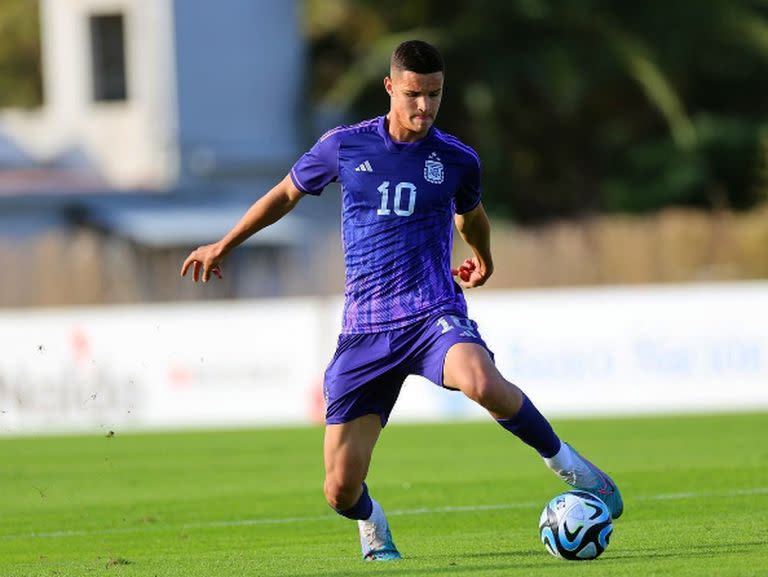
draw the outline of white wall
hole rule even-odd
[[[211,303],[181,305],[0,312],[0,434],[22,434],[46,431],[97,431],[168,428],[248,426],[318,422],[322,419],[321,378],[333,350],[340,320],[340,298]],[[470,292],[470,315],[477,320],[503,374],[520,385],[546,414],[553,416],[603,415],[768,409],[768,283],[750,283],[590,290]],[[483,412],[457,393],[442,390],[420,378],[409,377],[391,421],[486,418]]]
[[[182,176],[206,177],[220,173],[267,173],[282,178],[298,153],[298,127],[303,118],[301,106],[306,100],[303,95],[304,72],[303,43],[299,26],[299,2],[282,0],[228,0],[224,2],[211,2],[207,0],[174,0],[180,153]]]
[[[206,178],[219,173],[282,176],[298,152],[298,126],[302,118],[304,68],[298,3],[292,0],[227,0],[223,3],[206,0],[40,0],[44,94],[45,106],[38,112],[5,111],[0,116],[0,128],[35,158],[46,161],[63,156],[88,158],[110,185],[119,188],[171,188],[182,178]],[[121,102],[93,102],[89,15],[123,13],[128,99]]]
[[[3,128],[37,158],[48,159],[76,150],[93,162],[108,182],[117,187],[165,187],[174,182],[177,176],[175,66],[173,58],[173,18],[171,0],[40,0],[44,95],[45,107],[36,114],[6,113],[2,119]],[[124,13],[128,99],[123,102],[93,102],[92,91],[89,15],[116,12]]]

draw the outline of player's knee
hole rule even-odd
[[[488,376],[481,373],[476,373],[466,377],[461,389],[467,397],[479,404],[483,405],[489,398],[492,394],[493,384],[491,380]]]
[[[325,497],[329,505],[336,510],[344,510],[353,507],[359,497],[362,485],[362,481],[354,479],[334,476],[330,476],[325,478],[324,489]]]
[[[499,402],[503,402],[505,395],[505,382],[487,373],[477,372],[470,377],[462,388],[465,395],[488,410],[493,410],[498,409]]]

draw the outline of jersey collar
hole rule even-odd
[[[393,141],[386,127],[386,115],[378,117],[378,121],[377,130],[379,135],[383,140],[387,149],[392,152],[411,151],[418,148],[432,137],[434,132],[434,126],[431,126],[427,134],[422,138],[413,142],[399,142]]]

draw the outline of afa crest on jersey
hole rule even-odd
[[[425,162],[424,175],[425,180],[434,184],[441,184],[444,180],[444,167],[437,153],[432,152]]]

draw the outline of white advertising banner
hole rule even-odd
[[[235,427],[321,422],[323,413],[321,386],[323,371],[332,354],[340,324],[341,299],[276,299],[272,300],[0,312],[0,435],[68,431],[103,431],[173,428]],[[768,283],[531,291],[468,291],[470,317],[477,321],[503,375],[524,389],[545,414],[554,416],[768,409]],[[485,413],[460,394],[441,389],[418,377],[408,378],[391,420],[434,420],[482,418]]]
[[[99,430],[162,428],[216,427],[305,422],[322,414],[318,367],[324,362],[319,356],[320,329],[317,302],[307,300],[272,301],[40,311],[23,311],[0,314],[0,341],[3,353],[0,365],[0,432],[7,434],[41,431]]]
[[[546,414],[561,416],[756,410],[768,408],[768,283],[742,283],[738,284],[500,292],[468,291],[469,316],[478,322],[481,334],[495,355],[497,365],[504,376],[522,388]],[[440,391],[414,391],[414,385],[404,390],[423,406],[434,405],[439,416],[482,414],[436,397]],[[415,415],[413,407],[403,406],[404,413]]]

